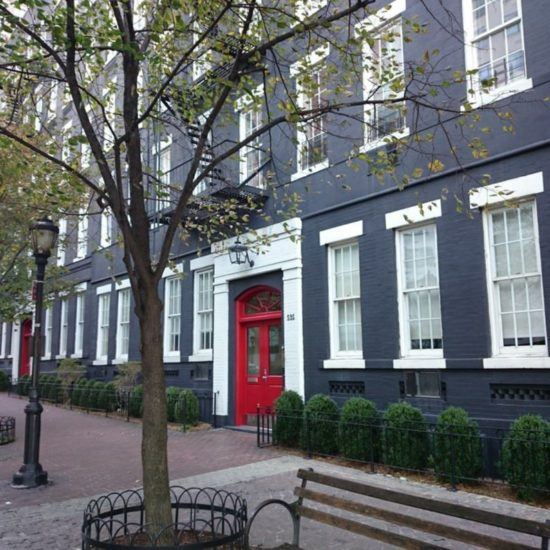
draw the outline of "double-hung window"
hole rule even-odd
[[[195,313],[194,320],[194,355],[211,354],[213,347],[213,277],[215,272],[211,269],[196,272],[194,282],[195,289],[194,304]]]
[[[76,316],[75,323],[74,346],[74,357],[82,357],[83,353],[84,330],[85,310],[85,292],[78,292],[76,295]]]
[[[119,360],[127,360],[128,358],[130,331],[130,304],[131,292],[130,288],[126,288],[117,292],[118,296],[117,322],[116,341],[116,358]]]
[[[370,41],[365,40],[363,48],[364,70],[365,120],[365,139],[367,147],[378,145],[382,139],[392,136],[399,137],[407,134],[406,125],[405,106],[402,100],[404,88],[404,78],[403,33],[401,17],[397,16],[405,9],[405,1],[395,1],[388,10],[382,9],[380,17],[376,19],[377,28],[372,30],[370,26],[366,31],[373,36]]]
[[[98,332],[97,337],[96,360],[106,362],[108,359],[109,331],[110,303],[110,293],[103,293],[98,295]]]
[[[51,358],[52,350],[52,307],[50,306],[45,310],[44,315],[44,358],[48,359]]]
[[[476,71],[471,87],[475,94],[474,101],[493,100],[531,87],[531,83],[527,79],[522,23],[521,0],[466,0],[463,4],[466,40],[466,69]]]
[[[205,140],[201,157],[199,163],[199,167],[196,172],[196,177],[206,168],[213,158],[212,150],[213,138],[213,131],[211,126],[210,129]],[[206,123],[210,114],[210,111],[206,111],[197,117],[197,124],[190,126],[189,130],[192,144],[195,148],[198,144],[203,127]],[[197,195],[207,190],[212,183],[212,172],[209,172],[209,174],[201,180],[195,188],[192,194]]]
[[[181,321],[181,279],[178,277],[171,277],[166,279],[165,286],[165,299],[164,310],[165,314],[164,323],[164,354],[167,356],[174,356],[179,357],[180,349]]]
[[[443,344],[442,331],[438,263],[436,225],[425,225],[396,231],[397,244],[399,305],[401,336],[401,357],[443,357]]]
[[[110,246],[112,243],[112,215],[109,209],[105,208],[100,216],[100,246],[104,248]]]
[[[158,136],[153,148],[153,159],[154,181],[153,185],[155,206],[154,204],[154,212],[160,212],[170,206],[170,191],[171,169],[171,152],[172,140],[170,136],[166,136],[162,137]]]
[[[329,246],[329,293],[331,336],[331,358],[342,358],[351,357],[362,358],[361,294],[360,288],[359,249],[356,241]]]
[[[67,298],[61,300],[60,326],[59,349],[59,355],[64,357],[67,355],[68,333],[68,305],[69,303]]]
[[[66,259],[66,245],[65,241],[67,236],[67,219],[59,219],[59,232],[57,246],[57,266],[64,266]]]
[[[487,240],[489,251],[488,265],[492,310],[493,354],[504,356],[548,355],[542,281],[536,208],[535,201],[529,201],[512,208],[503,208],[485,211],[486,218]]]
[[[262,188],[264,184],[261,169],[263,161],[260,136],[256,138],[248,143],[243,149],[241,160],[241,182],[251,186]],[[255,105],[251,105],[242,109],[240,113],[240,127],[241,141],[246,139],[262,127],[262,111],[260,107]]]
[[[74,257],[75,261],[85,258],[87,254],[88,223],[88,218],[85,209],[80,209],[78,218],[77,223],[77,246],[75,258]]]

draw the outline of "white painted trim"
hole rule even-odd
[[[74,292],[77,293],[86,292],[88,287],[88,283],[86,282],[82,282],[74,286]]]
[[[129,290],[129,285],[121,288],[117,288],[116,298],[117,300],[117,306],[116,329],[115,357],[114,361],[124,362],[128,361],[128,355],[130,344],[131,317],[132,303],[132,295],[130,290],[128,301],[128,351],[125,353],[121,353],[121,349],[123,344],[121,326],[121,321],[123,310],[122,308],[123,304],[121,297],[122,293]]]
[[[409,358],[393,359],[393,369],[427,370],[432,369],[446,369],[446,359],[442,358],[432,358]]]
[[[191,355],[187,358],[188,362],[211,362],[213,359],[213,350],[209,350],[204,352],[198,353]]]
[[[183,274],[184,271],[183,266],[183,262],[179,262],[174,268],[170,267],[166,267],[163,272],[162,278],[165,278]]]
[[[367,366],[364,359],[351,358],[347,359],[343,358],[334,358],[330,359],[323,360],[323,369],[363,369]]]
[[[193,355],[196,356],[207,353],[212,353],[212,350],[204,349],[199,349],[200,343],[200,336],[198,312],[199,286],[198,281],[202,273],[211,272],[212,286],[214,286],[215,278],[214,267],[209,267],[202,270],[198,270],[194,272],[193,283]],[[212,307],[213,309],[212,313],[214,313],[214,298],[212,295]],[[214,319],[212,322],[212,331],[214,331]],[[214,291],[212,287],[212,294]],[[213,338],[212,340],[212,346],[213,344]]]
[[[176,355],[164,355],[163,358],[163,362],[166,363],[172,364],[181,362],[181,357],[179,353]]]
[[[361,30],[361,27],[366,27],[370,30],[373,30],[384,25],[388,22],[402,14],[406,9],[406,0],[394,0],[394,1],[380,8],[373,14],[354,25],[356,29]]]
[[[501,357],[483,358],[483,369],[550,369],[550,357],[546,356],[547,357]]]
[[[104,294],[109,293],[112,291],[112,283],[108,283],[100,286],[96,288],[96,295]]]
[[[81,353],[74,353],[70,355],[70,358],[77,359],[81,359],[83,358],[83,354]]]
[[[365,140],[365,142],[360,148],[360,152],[366,153],[373,150],[383,146],[391,145],[394,139],[398,140],[406,138],[410,135],[410,127],[405,127],[400,130],[386,135],[374,140],[370,141]]]
[[[109,335],[110,327],[111,299],[110,291],[101,293],[97,298],[97,320],[96,343],[96,359],[92,364],[107,364],[108,362],[109,347],[110,333]],[[102,298],[106,294],[108,298],[108,316],[109,322],[107,336],[107,355],[103,356],[99,355],[100,349],[100,341],[101,319],[102,318],[100,305],[102,301]]]
[[[290,67],[290,77],[294,78],[304,71],[326,58],[330,53],[330,46],[328,43],[320,46],[309,54],[303,57],[294,63]]]
[[[442,216],[441,200],[438,199],[433,201],[427,202],[403,209],[387,213],[385,216],[386,229],[392,229],[401,228],[437,218]]]
[[[163,338],[164,358],[176,358],[179,362],[181,359],[181,346],[182,340],[181,336],[182,330],[182,315],[183,309],[182,305],[183,297],[183,292],[181,280],[176,274],[171,277],[167,277],[164,282],[163,301],[164,305],[163,312]],[[179,314],[180,323],[179,344],[179,351],[167,351],[169,347],[168,318],[169,313],[168,302],[168,296],[169,282],[173,279],[179,282],[180,305]]]
[[[92,361],[92,365],[97,366],[101,366],[108,365],[109,363],[108,359],[97,359]]]
[[[475,188],[470,191],[470,209],[480,208],[503,203],[508,201],[525,197],[544,192],[544,182],[543,173],[542,171],[482,187]]]
[[[12,380],[18,379],[20,362],[21,333],[21,325],[20,321],[16,321],[12,323],[11,349],[12,367]],[[30,372],[32,375],[32,367]]]
[[[0,357],[5,358],[6,356],[7,333],[7,323],[3,321],[2,326],[2,331],[0,349]]]
[[[261,84],[253,89],[250,94],[245,94],[239,97],[235,102],[235,109],[238,111],[242,111],[249,108],[254,102],[251,96],[252,96],[256,99],[264,95],[264,86],[265,85]]]
[[[120,279],[115,282],[115,290],[120,291],[131,287],[130,279],[128,278],[124,278],[126,279]]]
[[[323,170],[329,168],[329,162],[328,158],[310,167],[297,170],[295,173],[291,174],[290,179],[292,182],[307,176]]]
[[[355,238],[363,235],[363,220],[358,220],[358,221],[326,229],[319,232],[319,236],[320,246],[330,244]]]
[[[210,255],[200,256],[190,260],[190,270],[192,271],[199,270],[214,266],[215,258],[214,254],[208,254]]]

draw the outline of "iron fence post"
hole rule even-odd
[[[370,461],[371,473],[375,473],[374,456],[374,428],[373,424],[370,424]]]
[[[312,458],[311,440],[310,419],[310,413],[309,411],[305,411],[305,426],[306,436],[307,458]]]
[[[456,467],[454,452],[454,431],[452,426],[449,433],[450,436],[449,443],[451,463],[451,485],[450,492],[457,492],[456,483],[456,478],[455,465]]]
[[[217,426],[217,392],[214,392],[213,395],[213,427],[216,428]]]

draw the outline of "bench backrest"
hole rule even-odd
[[[483,534],[471,529],[460,528],[368,504],[361,503],[330,494],[308,489],[306,485],[308,481],[324,486],[360,495],[475,522],[517,532],[533,535],[542,538],[541,548],[547,549],[550,536],[550,523],[535,520],[439,500],[425,496],[413,494],[319,473],[311,470],[299,469],[298,478],[302,479],[302,486],[295,489],[295,493],[299,498],[296,511],[301,516],[306,517],[379,540],[407,548],[442,548],[436,544],[431,545],[407,535],[378,528],[305,506],[303,500],[308,500],[357,514],[405,526],[417,530],[476,545],[501,550],[505,549],[524,550],[534,547]]]

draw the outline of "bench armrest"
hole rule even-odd
[[[245,549],[249,550],[249,537],[251,528],[253,523],[260,511],[271,505],[279,505],[285,508],[290,514],[293,524],[293,543],[297,548],[299,545],[299,541],[300,519],[295,510],[297,502],[289,503],[280,499],[268,499],[259,504],[247,524],[245,531]]]

